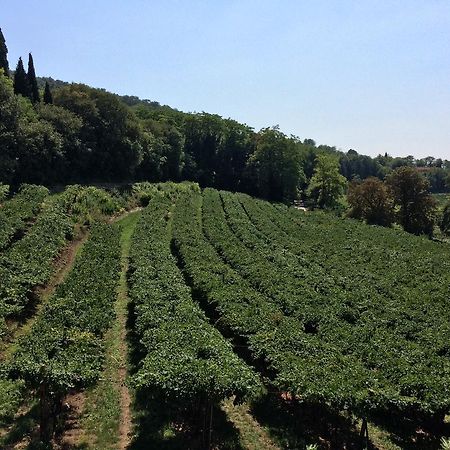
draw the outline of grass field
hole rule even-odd
[[[438,207],[439,209],[443,209],[447,203],[448,204],[450,201],[450,194],[446,193],[442,193],[438,194],[433,194],[433,198],[437,201]]]

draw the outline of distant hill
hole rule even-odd
[[[52,90],[56,88],[62,87],[67,85],[71,83],[69,83],[61,80],[56,80],[51,77],[36,77],[39,89],[44,89],[46,81],[47,82],[48,82],[50,87]]]
[[[142,99],[136,96],[124,95],[122,96],[117,94],[113,94],[122,99],[120,100],[130,107],[142,105],[150,109],[156,109],[163,108],[166,110],[172,110],[176,111],[175,109],[167,105],[161,105],[159,102],[147,99]],[[71,83],[49,77],[36,77],[39,89],[45,89],[45,83],[48,82],[51,89],[53,90],[57,88],[63,87],[71,84]]]

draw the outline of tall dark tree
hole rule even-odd
[[[7,57],[8,51],[3,34],[1,28],[0,29],[0,69],[3,69],[6,76],[9,76],[9,65]]]
[[[30,98],[33,103],[38,103],[40,100],[39,90],[38,87],[36,77],[34,66],[33,58],[31,54],[29,52],[28,69],[27,76],[30,89]]]
[[[22,58],[20,57],[18,62],[14,76],[14,93],[19,94],[25,97],[30,97],[30,88],[28,78],[23,65]]]
[[[249,159],[248,166],[249,176],[254,178],[257,189],[255,193],[269,199],[279,201],[285,201],[289,203],[298,198],[300,186],[305,182],[305,176],[301,164],[301,149],[294,139],[289,138],[276,127],[261,129],[256,138],[256,143],[255,150]]]
[[[45,104],[53,104],[53,97],[50,88],[49,83],[46,81],[44,93],[43,100]]]

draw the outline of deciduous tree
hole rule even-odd
[[[447,235],[450,235],[450,203],[448,203],[445,207],[443,211],[442,217],[439,225],[442,232]]]
[[[256,138],[256,147],[255,151],[249,160],[249,168],[254,174],[259,195],[273,200],[290,202],[298,197],[300,188],[305,179],[305,177],[302,167],[302,159],[301,144],[283,134],[277,127],[263,129],[259,132]]]
[[[19,119],[21,114],[19,101],[13,90],[13,83],[11,79],[1,75],[4,69],[0,69],[0,159],[0,180],[4,182],[11,182],[18,163],[17,158],[17,137],[19,126]]]
[[[399,167],[387,178],[387,183],[397,210],[397,220],[403,227],[405,231],[415,234],[423,234],[432,235],[436,217],[436,203],[429,191],[429,182],[413,167]]]
[[[370,177],[362,182],[353,182],[349,185],[349,189],[347,198],[351,209],[349,215],[355,218],[366,220],[368,224],[374,224],[384,226],[391,226],[393,219],[393,208],[391,199],[386,185],[382,181],[375,177]]]
[[[331,208],[337,205],[339,198],[344,192],[347,182],[345,178],[339,173],[339,163],[335,156],[323,154],[317,157],[315,170],[310,182],[307,193],[319,208]]]

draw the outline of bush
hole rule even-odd
[[[2,183],[0,183],[0,202],[4,201],[8,195],[9,191],[9,185],[6,185]]]
[[[450,235],[450,203],[448,203],[445,207],[443,211],[442,216],[440,223],[440,228],[443,234]]]

